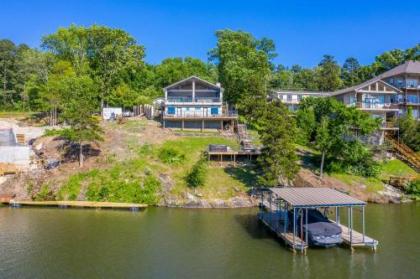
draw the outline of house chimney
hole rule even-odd
[[[221,83],[219,81],[218,83],[217,81],[216,86],[220,88],[221,87]]]

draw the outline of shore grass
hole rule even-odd
[[[331,173],[330,176],[339,180],[349,185],[357,186],[358,185],[365,185],[368,192],[375,192],[380,191],[384,189],[384,185],[382,181],[379,179],[375,177],[365,177],[359,176],[343,173]]]
[[[12,111],[0,111],[0,118],[27,118],[31,116],[35,112],[30,112]]]
[[[384,180],[385,180],[389,179],[389,176],[418,176],[417,172],[406,164],[400,160],[396,159],[393,159],[388,161],[381,164],[381,171],[380,178]]]

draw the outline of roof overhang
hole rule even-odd
[[[330,207],[340,207],[361,206],[365,206],[366,202],[359,200],[348,195],[333,189],[327,188],[298,187],[297,187],[287,187],[283,188],[269,188],[269,191],[273,193],[277,198],[284,201],[294,208],[307,208]]]
[[[205,80],[200,78],[196,76],[191,76],[189,77],[184,79],[167,86],[162,89],[167,90],[177,86],[185,82],[194,80],[199,81],[215,89],[223,90],[222,88],[217,85]]]

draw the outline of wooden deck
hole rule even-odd
[[[8,202],[4,202],[4,204],[8,204],[11,206],[28,206],[51,207],[61,207],[84,208],[104,208],[137,210],[146,208],[148,206],[144,204],[132,203],[125,203],[103,202],[79,201],[21,201],[9,200]]]
[[[341,227],[342,231],[342,235],[343,243],[351,247],[366,247],[371,248],[375,251],[379,242],[376,240],[369,237],[365,235],[363,237],[363,234],[353,229],[350,234],[350,230],[348,227],[341,224],[337,224]]]

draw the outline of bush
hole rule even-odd
[[[186,181],[189,187],[193,187],[193,188],[204,185],[206,178],[207,165],[207,161],[203,158],[200,159],[200,160],[195,163],[190,172],[186,177]]]
[[[412,181],[407,185],[406,189],[406,192],[413,195],[420,196],[420,179],[417,179]]]
[[[48,185],[49,184],[43,184],[41,187],[39,192],[35,195],[34,199],[35,201],[39,201],[54,200],[55,197],[53,193],[50,189]]]
[[[185,156],[183,153],[176,149],[171,147],[164,147],[160,149],[159,154],[158,156],[161,161],[167,164],[177,164],[181,163],[185,160]]]
[[[47,137],[48,136],[61,136],[62,131],[61,130],[53,129],[46,129],[44,132],[43,136]]]

